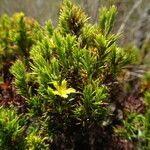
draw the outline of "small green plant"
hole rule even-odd
[[[44,137],[44,138],[41,136],[39,131],[34,128],[36,127],[33,127],[29,129],[30,131],[31,132],[27,135],[26,140],[26,148],[30,150],[38,150],[36,149],[44,150],[48,150],[48,144],[45,143],[45,142],[47,139],[47,137]]]
[[[7,108],[3,108],[1,105],[0,110],[0,149],[7,150],[23,149],[25,143],[24,134],[25,128],[24,123],[25,125],[25,117],[24,119],[23,115],[17,115],[17,112],[15,108],[13,107]]]
[[[145,112],[143,113],[136,112],[132,113],[131,113],[127,115],[125,120],[123,120],[123,125],[118,128],[115,129],[116,133],[122,137],[132,142],[136,142],[137,143],[137,147],[142,150],[148,150],[150,147],[150,131],[149,133],[150,125],[150,92],[149,90],[150,76],[149,72],[147,72],[144,77],[142,81],[141,88],[141,92],[144,93]]]
[[[9,15],[4,15],[0,17],[0,38],[1,36],[0,43],[0,61],[1,67],[0,65],[1,78],[2,82],[10,81],[12,78],[11,73],[10,75],[9,69],[12,64],[15,60],[19,58],[26,62],[26,64],[27,64],[29,56],[29,52],[33,44],[34,42],[35,44],[35,39],[33,35],[34,29],[35,31],[38,25],[34,20],[27,17],[22,13],[17,13],[11,17],[7,16]]]
[[[27,17],[22,13],[17,13],[10,17],[7,15],[2,15],[0,18],[0,69],[0,97],[1,101],[0,103],[6,106],[13,104],[22,105],[23,108],[24,102],[17,95],[15,90],[12,85],[13,76],[10,72],[9,70],[13,63],[18,59],[22,60],[28,68],[29,64],[28,63],[29,56],[29,52],[31,48],[36,42],[39,37],[37,33],[35,36],[34,32],[38,33],[37,31],[40,27],[36,21],[28,17]]]

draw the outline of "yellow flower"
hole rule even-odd
[[[68,96],[68,94],[73,93],[77,92],[76,91],[75,89],[71,88],[67,88],[67,81],[65,80],[63,80],[60,85],[57,81],[52,82],[54,86],[54,87],[57,89],[53,91],[53,92],[54,95],[58,95],[64,98],[67,98]]]

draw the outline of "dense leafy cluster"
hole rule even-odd
[[[15,60],[19,58],[23,60],[24,58],[28,59],[28,54],[31,47],[34,42],[35,44],[35,39],[33,36],[34,28],[36,28],[36,22],[33,20],[29,18],[25,17],[23,13],[17,13],[12,17],[10,17],[6,15],[3,15],[0,19],[0,61],[1,66],[0,67],[0,71],[2,75],[1,80],[2,82],[6,82],[8,74],[7,76],[7,74],[9,69],[11,65]]]
[[[130,63],[132,58],[124,49],[118,46],[117,41],[119,35],[111,33],[116,13],[116,9],[113,5],[110,9],[103,8],[100,13],[98,23],[93,25],[89,23],[89,19],[85,13],[77,6],[73,5],[69,0],[65,0],[60,12],[58,27],[54,28],[50,21],[46,22],[45,26],[41,27],[36,23],[29,20],[22,14],[17,15],[12,19],[6,16],[2,17],[0,25],[0,29],[4,35],[0,42],[2,56],[7,56],[9,51],[12,53],[8,56],[14,55],[14,60],[18,59],[9,70],[14,77],[14,84],[18,94],[21,96],[25,104],[25,111],[20,113],[20,110],[10,106],[7,109],[3,107],[0,108],[0,146],[4,149],[29,149],[33,150],[40,149],[78,149],[85,148],[95,149],[100,146],[106,149],[115,146],[110,142],[114,141],[114,136],[117,132],[114,132],[114,128],[120,127],[122,117],[119,116],[120,96],[120,88],[123,88],[118,78],[121,74],[124,67]],[[118,136],[122,133],[118,128]],[[13,28],[8,33],[7,28]],[[126,130],[126,123],[124,127]]]

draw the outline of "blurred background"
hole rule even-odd
[[[150,31],[150,0],[73,0],[73,1],[81,6],[86,12],[90,17],[90,21],[93,23],[97,21],[99,12],[100,11],[102,6],[104,6],[108,7],[111,5],[116,5],[118,9],[118,13],[114,28],[114,31],[119,33],[123,33],[120,42],[121,45],[126,45],[126,43],[131,43],[138,48],[141,48],[142,45],[145,40],[149,39]],[[61,6],[62,0],[0,0],[0,15],[5,14],[13,15],[16,12],[23,12],[28,16],[32,17],[37,20],[43,25],[46,20],[50,19],[52,20],[54,25],[57,25],[60,6]]]

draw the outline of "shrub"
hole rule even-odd
[[[20,27],[14,35],[14,32],[9,33],[14,40],[20,53],[19,58],[10,69],[15,78],[14,84],[17,90],[17,93],[21,95],[26,104],[26,112],[23,112],[28,122],[22,126],[26,126],[25,134],[22,138],[25,144],[24,148],[33,149],[79,149],[83,148],[94,149],[101,147],[104,149],[113,148],[113,147],[117,148],[117,143],[112,144],[114,140],[114,128],[121,123],[122,116],[119,116],[121,97],[122,85],[118,79],[119,76],[123,70],[123,67],[129,64],[132,58],[124,49],[118,46],[117,41],[119,35],[113,34],[111,32],[116,14],[116,9],[114,5],[110,9],[104,8],[101,10],[98,23],[93,25],[89,22],[89,18],[79,7],[72,4],[69,0],[65,0],[61,9],[60,13],[58,26],[55,29],[49,20],[44,27],[36,26],[32,35],[28,37],[28,33],[22,19],[16,24]]]

